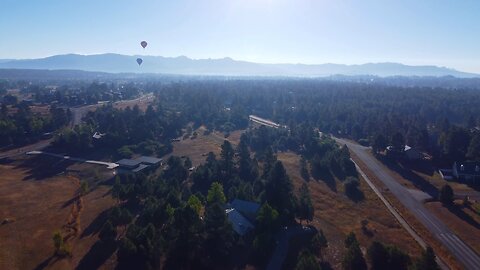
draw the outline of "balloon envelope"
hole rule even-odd
[[[140,43],[143,48],[145,48],[147,46],[147,42],[145,41],[143,41]]]
[[[137,58],[136,61],[138,64],[139,65],[141,65],[143,61],[141,58]]]

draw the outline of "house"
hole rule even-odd
[[[242,236],[246,235],[250,231],[255,227],[255,223],[258,212],[261,206],[257,203],[236,199],[228,204],[225,211],[228,219],[232,225],[233,230],[238,234]]]
[[[405,145],[404,151],[405,157],[410,160],[419,160],[424,158],[424,157],[423,153],[422,153],[416,149],[413,148],[407,145]]]
[[[233,230],[237,233],[242,236],[246,235],[248,232],[254,228],[254,225],[238,211],[236,209],[230,208],[231,209],[226,209],[226,214],[228,219],[232,225]]]
[[[232,208],[236,209],[237,210],[249,219],[255,222],[257,214],[260,208],[260,204],[253,202],[238,199],[234,199],[230,204]]]
[[[119,166],[121,168],[132,170],[136,168],[140,165],[141,162],[137,160],[131,159],[122,159],[116,162]]]
[[[466,161],[464,162],[454,162],[452,169],[452,175],[457,179],[460,181],[468,183],[476,184],[480,183],[480,162]]]
[[[159,166],[163,160],[158,158],[145,156],[140,156],[140,157],[133,159],[122,159],[116,162],[119,166],[119,173],[136,173],[144,170],[148,168],[149,169],[155,168]]]
[[[162,159],[154,157],[145,156],[141,156],[135,159],[135,160],[139,161],[143,164],[157,166],[162,162]]]
[[[424,158],[424,157],[423,153],[414,148],[411,147],[407,145],[405,145],[403,151],[403,156],[410,160],[420,160]],[[395,154],[402,153],[394,150],[396,149],[392,146],[387,146],[386,148],[387,152],[394,154],[397,153]]]

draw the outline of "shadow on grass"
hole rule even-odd
[[[434,198],[438,198],[438,189],[433,185],[422,177],[417,174],[410,169],[406,165],[405,167],[401,166],[396,162],[386,157],[381,156],[377,156],[378,160],[380,161],[391,170],[392,170],[399,174],[400,176],[409,181],[417,188],[421,190],[429,195]]]
[[[39,155],[23,160],[22,160],[20,164],[15,167],[29,170],[26,172],[27,176],[22,180],[42,180],[46,178],[53,177],[60,174],[64,173],[67,167],[73,164],[73,161],[68,161],[61,159],[46,156],[42,155]]]
[[[480,229],[480,224],[473,218],[469,215],[462,211],[461,207],[454,205],[450,205],[452,206],[445,206],[451,213],[456,215],[456,216],[469,224],[477,229]]]
[[[103,242],[99,240],[95,243],[87,253],[80,261],[76,269],[78,270],[82,270],[97,269],[104,264],[105,261],[112,256],[112,254],[116,251],[117,247],[116,242]]]
[[[70,205],[76,201],[79,197],[76,195],[70,199],[63,204],[62,207],[63,208],[64,208]]]
[[[52,263],[52,264],[59,260],[58,256],[52,255],[46,259],[35,267],[34,270],[40,270],[44,269]]]
[[[94,234],[98,232],[99,232],[102,227],[106,222],[108,218],[109,213],[111,209],[106,209],[99,214],[83,231],[80,237],[81,238]]]
[[[323,261],[325,262],[320,262],[320,269],[325,270],[333,270],[333,268],[330,264],[329,262]]]
[[[337,192],[336,182],[334,177],[333,176],[330,172],[321,172],[323,173],[312,171],[311,176],[317,181],[323,181],[333,192]]]
[[[354,190],[350,192],[351,193],[346,194],[349,199],[356,203],[357,203],[364,200],[365,198],[364,194],[361,190],[357,189]]]

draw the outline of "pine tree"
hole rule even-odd
[[[437,263],[435,255],[433,250],[431,247],[427,247],[427,249],[423,251],[421,256],[417,261],[414,267],[414,269],[419,270],[439,270],[440,268]]]
[[[347,249],[342,261],[342,268],[345,270],[367,270],[367,265],[364,258],[362,253],[358,242],[354,233],[352,231],[347,237],[345,241],[345,245]]]
[[[298,205],[297,216],[300,220],[304,220],[311,221],[313,220],[314,212],[313,204],[312,203],[308,186],[304,183],[300,189],[300,196]]]
[[[321,270],[321,268],[317,261],[315,256],[307,250],[304,250],[300,252],[295,270]]]
[[[321,261],[323,261],[323,253],[324,249],[328,247],[328,242],[322,230],[321,230],[317,232],[316,232],[314,236],[312,238],[310,242],[311,250],[315,253],[313,254],[318,254],[320,257]]]
[[[265,189],[267,202],[274,208],[279,210],[280,217],[283,223],[287,223],[294,219],[295,215],[296,203],[296,199],[293,193],[293,185],[284,168],[281,162],[277,161],[273,166],[269,175]]]

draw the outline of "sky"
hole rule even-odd
[[[294,63],[317,64],[327,63],[354,64],[385,62],[395,62],[413,65],[433,65],[450,67],[463,71],[480,73],[480,1],[476,0],[128,0],[0,0],[0,59],[40,58],[58,54],[76,53],[83,54],[115,53],[131,55],[158,55],[172,57],[183,55],[194,59],[230,57],[234,59],[265,63]],[[150,44],[143,50],[139,44],[144,39]]]

